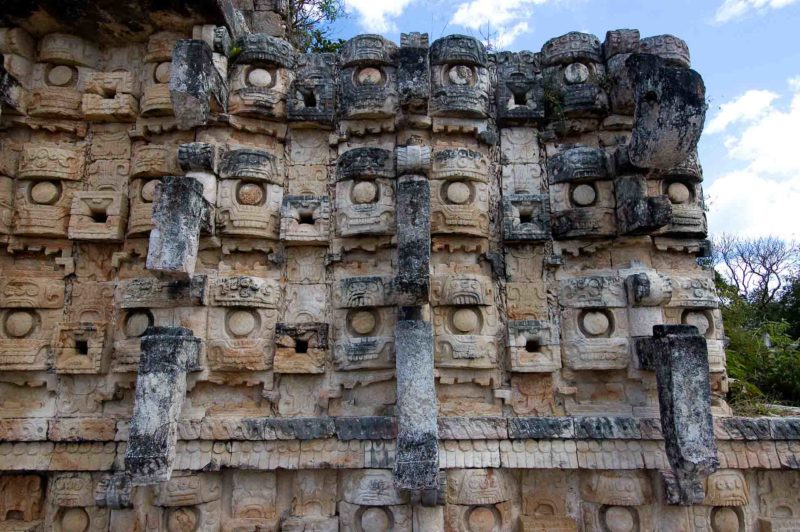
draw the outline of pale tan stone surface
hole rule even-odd
[[[396,45],[375,36],[361,36],[351,55],[328,58],[325,69],[304,56],[291,68],[273,56],[225,56],[214,42],[219,26],[204,24],[185,31],[158,30],[143,42],[98,43],[68,32],[31,36],[19,28],[0,28],[0,48],[7,70],[24,88],[26,109],[3,107],[0,171],[0,530],[564,530],[765,530],[798,528],[798,421],[727,421],[724,331],[711,273],[696,266],[706,225],[699,168],[646,171],[644,196],[667,198],[671,223],[640,234],[622,235],[612,160],[631,135],[633,102],[602,81],[619,55],[648,50],[683,65],[689,52],[674,36],[640,39],[636,31],[609,32],[603,57],[596,37],[564,37],[567,48],[548,45],[540,57],[477,57],[479,50],[448,49],[424,57],[452,54],[426,68],[432,92],[422,106],[404,101],[402,61]],[[398,285],[398,178],[419,175],[431,187],[429,292],[418,312],[432,324],[441,488],[433,507],[395,489],[391,472],[397,453],[396,326],[405,306]],[[704,480],[702,505],[668,507],[660,473],[670,469],[660,426],[655,376],[639,365],[636,343],[660,324],[694,324],[707,343],[720,470]],[[123,473],[142,338],[150,326],[190,328],[203,345],[180,402],[173,478],[156,486],[114,487],[111,475]],[[145,267],[157,190],[164,176],[191,176],[201,182],[212,224],[201,231],[194,277],[183,283],[159,276]],[[213,106],[210,121],[191,130],[180,128],[170,92],[175,42],[192,37],[209,44],[211,61],[230,90],[226,111]],[[506,100],[494,98],[505,86],[503,64],[531,65],[563,91],[579,88],[595,95],[587,109],[518,120],[503,112],[526,112],[542,78]],[[609,164],[572,168],[566,181],[551,163],[576,143],[592,148]],[[534,205],[546,204],[544,239],[509,238],[503,200],[518,197],[512,228],[538,224]],[[383,166],[363,160],[342,174],[341,162],[363,147],[385,150]],[[213,156],[203,164],[178,158],[179,147],[204,142]],[[648,279],[647,295],[631,290],[632,275]],[[255,9],[272,9],[280,3],[256,2]]]

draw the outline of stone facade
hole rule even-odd
[[[37,15],[5,14],[10,25],[0,30],[0,144],[0,530],[631,531],[662,530],[764,531],[800,529],[800,419],[735,418],[728,407],[722,325],[711,273],[696,262],[709,253],[697,145],[705,114],[705,91],[683,41],[670,35],[642,38],[636,30],[610,30],[604,39],[576,32],[547,41],[540,52],[489,53],[472,37],[403,34],[399,45],[374,34],[353,37],[338,54],[300,54],[282,38],[283,1],[222,2],[209,8],[124,16],[129,3],[121,1],[116,24],[94,6],[77,21],[46,2]]]

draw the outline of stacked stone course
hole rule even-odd
[[[489,52],[475,38],[454,34],[429,43],[427,34],[403,34],[399,45],[377,35],[356,35],[336,54],[301,54],[284,39],[285,2],[222,0],[209,11],[181,5],[126,24],[95,5],[79,23],[44,1],[35,14],[12,14],[0,32],[0,242],[0,530],[283,530],[504,531],[787,530],[800,528],[800,419],[733,417],[727,403],[722,321],[711,272],[697,264],[709,252],[697,145],[705,115],[705,89],[683,41],[670,35],[641,38],[637,30],[610,30],[604,40],[574,32],[547,41],[540,52]]]

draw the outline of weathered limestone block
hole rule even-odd
[[[487,526],[491,529],[504,532],[513,530],[519,512],[514,487],[514,481],[509,473],[500,469],[461,469],[448,471],[447,480],[445,515],[447,530],[471,530],[481,526]]]
[[[394,283],[399,304],[409,306],[427,303],[430,286],[429,272],[431,252],[430,243],[430,185],[425,177],[414,175],[404,175],[398,179],[397,194],[398,268]]]
[[[544,96],[547,107],[547,116],[550,121],[561,121],[565,118],[599,117],[608,111],[608,97],[602,85],[606,72],[602,59],[600,42],[596,36],[584,33],[571,32],[562,36],[551,39],[544,44],[541,52],[544,81]]]
[[[427,146],[415,144],[407,144],[409,145],[397,147],[395,151],[396,159],[396,169],[398,175],[411,174],[417,174],[428,175],[431,169],[431,148]]]
[[[427,114],[428,102],[430,95],[430,71],[428,55],[428,33],[411,32],[413,33],[400,33],[399,65],[397,73],[397,82],[400,101],[400,105],[412,113]]]
[[[395,311],[388,306],[393,304],[392,281],[390,277],[374,276],[344,277],[334,286],[334,305],[341,309],[334,312],[334,362],[338,370],[353,370],[367,368],[394,368],[394,346],[395,342],[393,331],[396,320]]]
[[[710,394],[707,351],[705,339],[697,333],[697,327],[686,325],[664,325],[653,328],[653,338],[639,349],[641,366],[656,371],[662,426],[667,454],[672,470],[665,474],[668,502],[672,504],[690,505],[701,503],[703,496],[702,481],[719,467],[710,409]]]
[[[69,238],[75,240],[106,241],[118,242],[123,240],[128,221],[128,206],[127,195],[121,193],[108,191],[78,191],[73,194],[69,220],[68,233]]]
[[[337,85],[331,82],[334,77],[334,67],[337,59],[334,54],[323,53],[319,54],[297,55],[297,72],[287,98],[287,118],[292,121],[313,122],[328,126],[334,122]]]
[[[489,278],[481,275],[459,274],[433,277],[431,294],[432,316],[436,336],[435,347],[435,361],[437,367],[462,367],[490,369],[496,366],[497,352],[495,345],[498,323],[496,310],[493,305],[492,284]]]
[[[134,488],[131,481],[131,477],[124,471],[114,473],[104,476],[98,483],[94,492],[94,497],[95,505],[99,507],[106,507],[114,509],[128,508],[132,507],[132,499]]]
[[[82,119],[82,101],[87,79],[100,63],[100,52],[93,43],[76,36],[59,33],[52,33],[40,39],[39,46],[38,62],[34,67],[32,74],[32,90],[28,107],[28,112],[31,116],[47,118]]]
[[[561,355],[559,347],[559,337],[558,330],[549,321],[539,320],[509,320],[507,325],[508,331],[508,348],[512,371],[521,372],[542,372],[547,373],[556,371],[561,368]]]
[[[504,197],[502,205],[503,213],[503,239],[507,242],[527,242],[546,241],[551,237],[551,221],[549,195],[545,194],[512,194]]]
[[[200,232],[203,228],[210,232],[211,213],[209,204],[203,197],[203,186],[198,180],[188,177],[165,177],[155,191],[153,213],[154,228],[151,232],[147,260],[148,269],[179,277],[187,278],[193,275],[198,252]]]
[[[113,283],[82,282],[73,284],[68,319],[63,320],[59,325],[57,339],[55,343],[55,368],[57,373],[68,374],[91,374],[104,373],[108,365],[108,355],[111,347],[108,317],[112,311],[114,288]]]
[[[341,111],[345,119],[389,118],[395,115],[399,107],[399,96],[397,82],[398,46],[379,35],[359,35],[345,42],[339,54],[339,62],[340,70],[339,81],[341,89],[340,98]]]
[[[275,331],[280,294],[278,283],[272,280],[247,276],[237,276],[211,279],[204,295],[207,303],[210,307],[208,315],[208,330],[206,336],[208,368],[220,371],[264,370],[271,367],[274,350]]]
[[[0,103],[14,111],[24,114],[27,108],[28,92],[21,82],[13,73],[8,71],[5,66],[0,65]]]
[[[227,105],[227,86],[213,62],[211,49],[205,41],[197,40],[180,40],[176,44],[173,52],[169,88],[174,113],[179,125],[186,128],[207,124],[213,108],[225,109]]]
[[[233,485],[230,490],[231,516],[223,526],[223,530],[230,531],[241,529],[265,527],[266,529],[277,527],[279,518],[276,506],[277,490],[276,475],[272,472],[244,471],[237,471],[233,476]]]
[[[327,323],[308,323],[292,325],[281,323],[277,323],[275,333],[275,352],[273,368],[276,373],[300,373],[317,374],[325,372],[325,362],[327,358],[329,344],[328,337],[328,331],[329,327]]]
[[[615,180],[615,187],[617,211],[617,221],[621,234],[648,234],[669,224],[673,218],[669,197],[665,195],[653,196],[647,196],[647,184],[644,176],[633,175],[620,177]]]
[[[439,485],[437,406],[433,369],[433,331],[430,323],[419,320],[399,320],[396,325],[395,336],[397,356],[397,389],[398,423],[397,453],[394,471],[394,486],[423,497],[423,502],[429,501],[430,495]]]
[[[394,233],[395,227],[394,157],[391,151],[378,148],[356,148],[345,152],[340,156],[337,166],[336,207],[336,223],[337,233],[341,236],[374,235],[389,235]]]
[[[688,158],[677,166],[667,171],[658,173],[658,179],[648,180],[649,195],[662,194],[667,196],[671,210],[671,222],[661,229],[659,233],[664,234],[688,237],[704,237],[707,233],[706,209],[701,185],[702,177],[702,170],[697,160],[697,153],[692,153]]]
[[[0,175],[0,235],[7,235],[12,232],[14,208],[14,179]]]
[[[219,177],[223,179],[236,178],[267,181],[267,182],[283,186],[284,182],[283,174],[279,159],[269,151],[252,148],[240,148],[226,151],[220,160],[219,169]]]
[[[138,86],[134,87],[135,83],[133,73],[126,71],[117,71],[113,72],[95,72],[90,75],[86,84],[86,92],[82,99],[82,113],[86,120],[98,122],[134,122],[139,112],[139,105],[137,97],[134,92],[138,95]]]
[[[612,530],[631,522],[640,530],[648,530],[656,526],[651,520],[648,506],[652,501],[652,489],[648,478],[640,471],[597,471],[582,475],[581,490],[583,517],[584,526],[590,530]]]
[[[67,237],[69,228],[70,213],[74,195],[82,188],[81,183],[74,181],[44,180],[25,180],[17,179],[15,185],[14,207],[15,211],[13,234],[18,235],[48,237]]]
[[[608,167],[608,159],[604,150],[577,145],[559,152],[548,160],[548,175],[551,186],[550,192],[553,236],[560,239],[577,238],[596,238],[615,236],[617,229],[614,208],[615,200]]]
[[[42,523],[42,512],[44,505],[45,487],[40,476],[34,475],[2,475],[0,479],[0,492],[2,496],[0,500],[0,512],[8,521],[8,526],[12,531],[16,525],[21,530],[32,530],[41,529]]]
[[[306,245],[327,244],[329,237],[331,208],[328,196],[301,196],[289,195],[284,197],[281,212],[281,218],[280,239],[288,244],[299,245]]]
[[[487,54],[484,45],[473,37],[462,35],[450,35],[434,41],[430,48],[431,84],[430,115],[436,117],[449,117],[482,118],[488,115],[490,85]]]
[[[50,367],[52,352],[57,342],[57,333],[65,302],[65,285],[63,279],[41,276],[34,272],[18,271],[6,271],[4,278],[0,279],[0,345],[0,371],[19,371],[42,370]]]
[[[536,124],[545,118],[544,82],[539,64],[538,57],[533,52],[522,52],[516,53],[502,52],[497,55],[498,70],[497,95],[497,105],[498,121],[502,124]]]
[[[142,339],[142,349],[137,380],[133,415],[131,419],[130,432],[125,458],[125,467],[134,485],[145,485],[169,480],[175,455],[175,447],[177,436],[177,423],[186,390],[186,373],[197,365],[201,340],[194,337],[191,330],[178,327],[149,327]]]
[[[168,117],[173,115],[173,110],[170,89],[173,50],[179,40],[184,39],[186,35],[175,32],[161,31],[150,36],[144,58],[144,65],[142,93],[140,100],[140,117]]]
[[[625,62],[633,75],[636,107],[633,129],[628,149],[631,162],[638,167],[667,170],[680,164],[695,152],[704,123],[706,110],[705,87],[699,74],[693,70],[671,66],[663,59],[655,55],[634,54]]]
[[[277,37],[273,37],[262,33],[251,33],[236,39],[236,47],[241,50],[235,58],[230,71],[230,89],[229,110],[231,114],[254,117],[283,119],[286,115],[287,97],[295,75],[294,68],[296,60],[296,53],[289,42]]]

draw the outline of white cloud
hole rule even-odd
[[[741,121],[747,122],[755,120],[763,116],[771,106],[774,100],[778,98],[778,94],[770,91],[760,90],[748,90],[745,93],[733,100],[720,106],[720,110],[708,124],[704,131],[708,134],[719,133],[723,131],[730,125]]]
[[[800,76],[787,80],[792,96],[787,107],[777,95],[766,91],[749,91],[721,107],[721,112],[710,122],[709,132],[729,131],[724,143],[730,159],[740,162],[739,168],[712,181],[705,191],[709,200],[709,218],[712,231],[737,233],[754,236],[774,234],[788,238],[800,236],[800,159],[797,155],[796,137],[800,127]],[[741,124],[741,129],[735,130],[734,124]]]
[[[554,0],[472,0],[459,4],[450,22],[472,30],[489,33],[488,37],[496,47],[501,48],[508,46],[520,35],[528,31],[529,27],[528,21],[533,13],[533,6],[543,4]]]
[[[744,170],[735,171],[716,179],[705,191],[708,198],[710,230],[715,233],[727,233],[753,237],[773,235],[788,239],[800,237],[800,176],[781,181],[764,177],[760,174]]]
[[[714,16],[714,22],[720,24],[743,17],[752,11],[763,12],[772,9],[777,9],[785,7],[796,2],[798,0],[724,0],[717,10]]]
[[[346,0],[345,4],[347,12],[352,13],[354,10],[358,15],[360,25],[367,31],[377,33],[385,33],[398,30],[394,20],[401,15],[404,11],[414,0]]]

